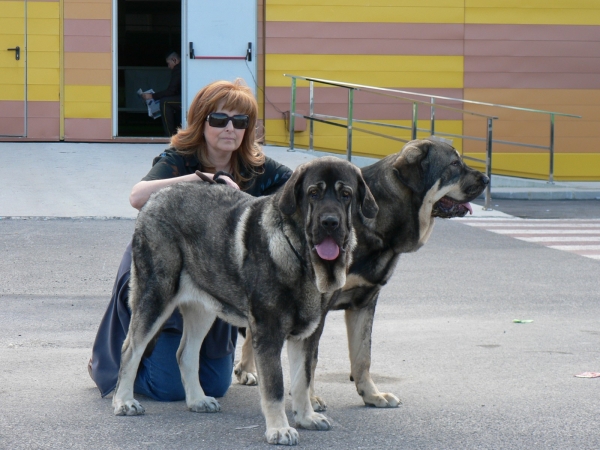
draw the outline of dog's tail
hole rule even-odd
[[[148,344],[144,352],[143,357],[143,358],[147,358],[151,356],[156,346],[159,336],[162,331],[162,329],[161,328],[154,336]]]

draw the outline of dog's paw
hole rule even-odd
[[[295,418],[297,426],[305,429],[314,430],[325,431],[331,429],[331,424],[327,418],[323,415],[318,413],[314,413],[306,417],[300,418]]]
[[[141,415],[145,413],[145,410],[141,404],[135,399],[125,401],[117,400],[113,400],[114,414],[118,416],[130,416]]]
[[[364,402],[367,406],[371,406],[381,408],[393,408],[398,407],[401,403],[400,399],[393,394],[389,393],[380,393],[376,395],[364,396],[363,398]]]
[[[234,369],[234,373],[239,383],[240,384],[250,386],[254,386],[258,384],[258,378],[257,373],[248,371],[246,371],[241,367],[241,363],[238,363]]]
[[[202,399],[194,402],[188,403],[188,407],[190,411],[205,413],[203,412],[209,413],[220,412],[221,408],[219,403],[216,399],[212,397],[207,396]]]
[[[267,429],[265,435],[266,439],[269,444],[282,445],[297,445],[299,437],[298,433],[296,429],[292,427],[287,427],[283,428],[275,428]]]
[[[327,406],[325,400],[320,397],[316,396],[312,396],[310,399],[313,410],[317,412],[325,411],[327,410]]]

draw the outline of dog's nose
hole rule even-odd
[[[482,175],[481,181],[483,185],[487,186],[489,184],[490,180],[486,175]]]
[[[327,216],[321,219],[321,224],[326,230],[331,232],[338,228],[339,224],[339,220],[337,217],[331,216]]]

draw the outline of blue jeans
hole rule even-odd
[[[176,353],[180,343],[181,334],[167,331],[163,331],[159,336],[154,350],[150,356],[142,359],[135,382],[134,389],[135,393],[141,394],[159,401],[179,401],[185,399],[185,392],[181,378],[179,366],[176,359]],[[231,384],[234,361],[234,353],[218,359],[209,358],[200,353],[200,368],[199,375],[201,385],[206,395],[214,397],[223,397]]]

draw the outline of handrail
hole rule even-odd
[[[485,163],[486,173],[491,180],[486,189],[484,210],[491,210],[491,196],[492,144],[497,143],[549,150],[549,183],[553,183],[554,173],[554,144],[555,122],[556,116],[581,118],[581,116],[571,114],[505,105],[455,98],[420,93],[323,79],[284,74],[284,76],[291,78],[292,85],[290,115],[290,151],[294,151],[294,139],[295,117],[301,117],[309,120],[309,149],[314,149],[314,129],[313,125],[315,121],[331,125],[347,128],[347,159],[351,162],[352,150],[352,129],[385,138],[405,142],[409,141],[364,129],[354,127],[353,122],[359,123],[411,130],[411,140],[416,139],[418,131],[429,131],[432,136],[445,136],[471,140],[486,141],[486,161],[463,155],[463,158]],[[436,104],[436,99],[497,108],[501,108],[541,114],[546,114],[550,116],[550,146],[543,146],[517,142],[498,140],[493,140],[493,123],[498,117],[458,108]],[[412,103],[412,123],[410,127],[382,123],[378,122],[353,119],[353,113],[354,91],[361,91],[407,101]],[[471,136],[435,132],[435,109],[445,109],[487,119],[486,137],[482,138]],[[347,118],[314,114],[314,83],[318,83],[348,89],[348,114]],[[296,80],[309,81],[309,116],[296,113]],[[430,130],[425,130],[417,127],[418,105],[425,105],[431,107],[430,124]],[[396,94],[407,94],[413,96],[430,98],[429,102],[403,96]],[[330,120],[347,120],[345,125]]]

